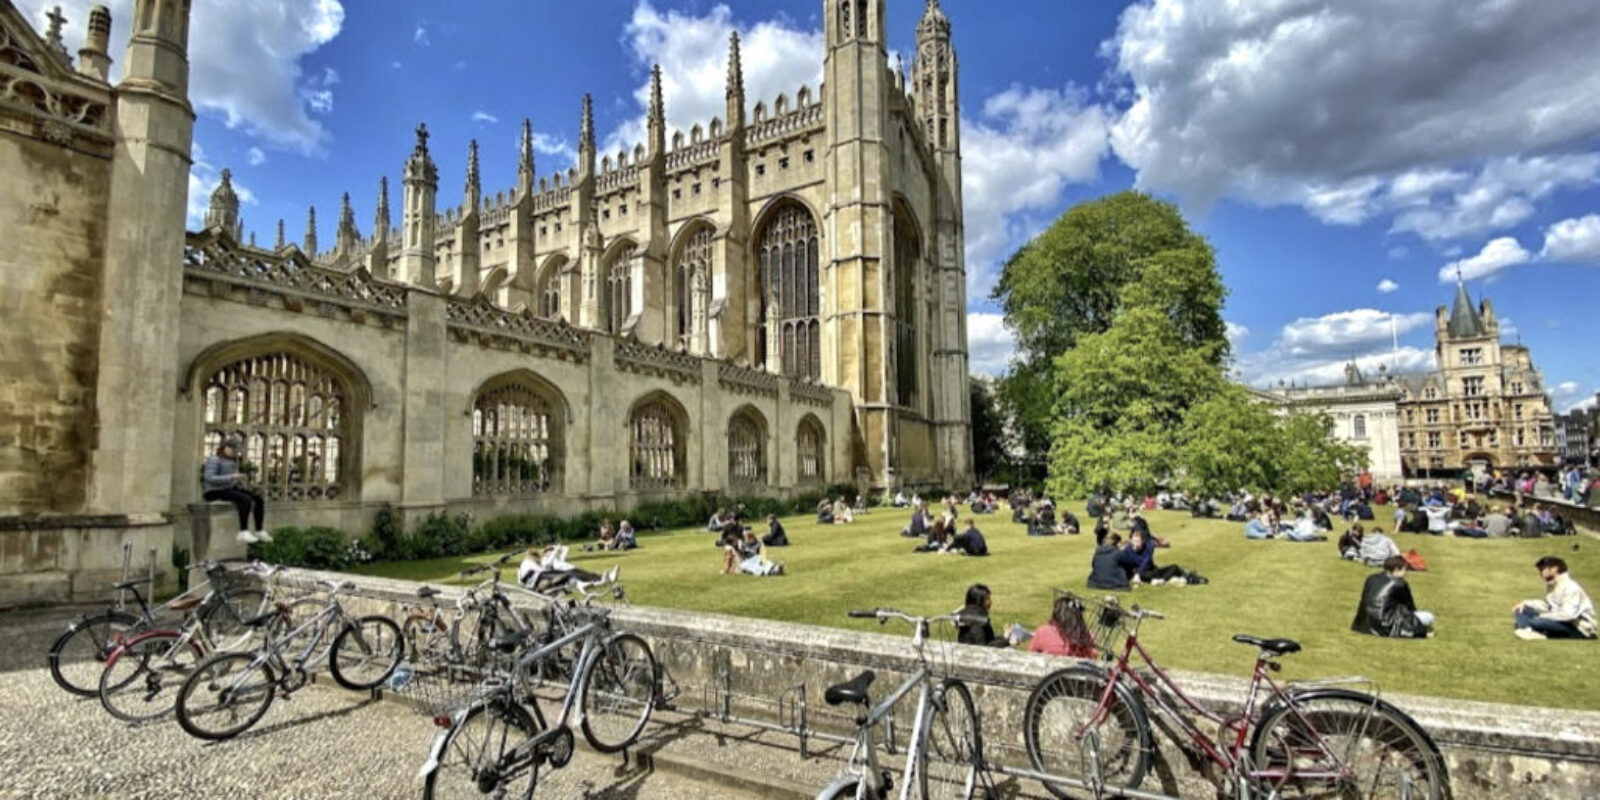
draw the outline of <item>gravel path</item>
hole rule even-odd
[[[79,609],[0,613],[0,750],[0,799],[41,798],[219,799],[223,800],[416,798],[422,787],[413,779],[436,729],[400,704],[380,702],[338,689],[329,678],[275,703],[255,729],[232,741],[213,744],[190,738],[171,719],[132,728],[109,717],[96,700],[75,698],[55,686],[44,664],[47,647]],[[580,750],[569,767],[541,777],[539,798],[651,798],[697,800],[754,797],[719,785],[700,783],[675,774],[642,770],[617,756],[601,756]]]

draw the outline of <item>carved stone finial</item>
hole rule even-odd
[[[730,42],[727,83],[727,91],[730,96],[736,92],[743,96],[743,77],[740,50],[740,38],[738,32],[734,31],[730,35]]]
[[[62,29],[66,19],[62,12],[60,5],[54,7],[47,17],[49,24],[46,36],[46,43],[65,59],[70,59],[62,37]]]
[[[592,98],[589,93],[584,93],[582,101],[582,107],[580,123],[580,147],[593,151],[595,139],[593,117]]]
[[[469,141],[468,163],[466,173],[466,194],[470,197],[476,195],[479,189],[480,182],[478,148],[478,143],[474,139]]]
[[[314,258],[317,253],[318,240],[316,226],[316,215],[314,206],[308,207],[308,215],[307,226],[304,237],[303,249],[308,257]]]
[[[655,64],[652,69],[651,76],[650,107],[649,114],[652,122],[659,123],[664,119],[664,107],[662,87],[662,72],[659,64]]]
[[[413,152],[407,160],[405,170],[405,180],[409,182],[416,181],[437,187],[437,169],[430,156],[427,145],[429,135],[425,123],[420,123],[416,129],[416,144]]]
[[[423,154],[427,154],[427,141],[430,135],[427,130],[425,123],[420,123],[415,130],[416,138],[416,152]]]
[[[533,137],[530,120],[525,118],[522,123],[521,137],[519,144],[519,173],[525,173],[531,176],[534,172],[535,160]]]
[[[276,250],[280,250],[286,245],[285,230],[285,222],[281,217],[277,222],[276,238],[274,248]]]

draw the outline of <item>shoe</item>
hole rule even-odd
[[[1530,628],[1518,628],[1513,632],[1518,638],[1526,640],[1543,640],[1548,639],[1546,635]]]
[[[1186,586],[1188,583],[1187,578],[1179,577],[1170,580],[1168,585],[1177,586]]]
[[[237,533],[236,540],[239,542],[247,545],[256,543],[260,540],[250,532],[246,530],[242,530]]]
[[[1191,573],[1187,578],[1187,583],[1190,585],[1204,585],[1209,583],[1209,579],[1197,573]]]
[[[257,531],[254,535],[257,540],[261,542],[272,542],[273,538],[268,531]]]
[[[1167,580],[1158,578],[1149,581],[1149,585],[1154,586],[1159,586],[1165,584]]]

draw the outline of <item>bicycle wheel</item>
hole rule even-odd
[[[221,592],[200,611],[208,640],[219,650],[234,650],[243,648],[260,629],[245,626],[243,622],[256,617],[267,610],[269,601],[265,591],[253,588],[227,589],[225,595]]]
[[[378,614],[358,618],[343,628],[333,639],[329,661],[331,675],[339,685],[351,690],[367,690],[375,687],[387,679],[403,658],[404,643],[399,626],[390,618]]]
[[[582,685],[581,705],[582,717],[581,728],[586,739],[596,750],[605,753],[618,752],[635,742],[651,716],[656,700],[656,662],[647,644],[635,635],[624,633],[615,636],[606,642],[580,678]]]
[[[101,675],[99,684],[101,705],[114,717],[127,722],[141,722],[161,717],[173,709],[178,691],[203,656],[203,651],[178,632],[162,630],[144,633],[132,639],[111,654]]]
[[[175,705],[177,721],[184,731],[197,738],[214,741],[229,739],[247,730],[259,721],[269,708],[275,696],[276,679],[269,665],[252,666],[256,654],[231,652],[212,655],[200,663],[185,681],[179,691]]]
[[[862,786],[859,782],[850,782],[837,787],[830,793],[819,795],[818,800],[876,800],[863,791]]]
[[[1396,800],[1449,800],[1448,769],[1435,743],[1415,721],[1391,705],[1368,694],[1330,688],[1288,696],[1288,701],[1268,708],[1250,746],[1256,782],[1285,798],[1326,797]]]
[[[973,797],[982,760],[980,722],[970,691],[962,682],[952,679],[945,682],[934,698],[924,744],[918,753],[918,772],[921,797],[925,800],[952,798],[967,800]]]
[[[494,768],[508,754],[534,736],[538,729],[533,719],[521,706],[501,700],[494,700],[471,709],[448,731],[435,769],[425,778],[423,800],[450,800],[482,797],[492,794],[497,797],[521,797],[527,791],[513,788],[520,778],[505,782]]]
[[[1092,780],[1097,776],[1107,786],[1133,788],[1140,784],[1149,765],[1152,744],[1149,722],[1140,700],[1124,684],[1115,686],[1106,718],[1092,729],[1084,730],[1097,709],[1106,688],[1106,675],[1095,669],[1078,665],[1047,675],[1032,691],[1025,707],[1023,723],[1026,749],[1036,772]],[[1093,792],[1046,781],[1042,783],[1056,798],[1091,797]]]
[[[83,697],[92,697],[97,694],[99,678],[106,660],[119,642],[119,638],[146,627],[146,623],[141,617],[127,612],[109,611],[87,617],[73,624],[53,642],[47,657],[50,673],[56,684],[69,693]]]
[[[436,618],[428,617],[412,617],[407,619],[402,628],[402,636],[412,662],[418,667],[433,668],[451,665],[454,651],[449,628],[440,624]]]

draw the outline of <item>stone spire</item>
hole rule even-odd
[[[388,192],[387,177],[380,177],[380,185],[377,199],[375,219],[375,241],[380,242],[386,241],[391,227],[390,210],[388,200]]]
[[[464,191],[464,214],[475,214],[479,209],[481,194],[478,148],[478,143],[474,139],[469,141],[468,155]]]
[[[958,64],[951,40],[951,26],[937,0],[928,0],[925,12],[917,28],[917,48],[913,92],[916,97],[916,111],[928,142],[936,151],[959,151]]]
[[[109,10],[103,5],[97,5],[90,9],[88,20],[88,29],[83,46],[79,51],[79,60],[78,69],[80,73],[101,81],[108,81],[111,62],[109,54],[109,39],[111,28],[111,16]]]
[[[518,180],[518,197],[524,197],[532,194],[534,185],[535,169],[535,157],[531,121],[525,117],[522,124],[521,136],[519,143]]]
[[[236,241],[242,238],[239,217],[239,199],[231,183],[231,170],[224,168],[221,172],[221,180],[210,196],[209,205],[205,218],[205,228],[217,228],[228,233]]]
[[[346,257],[352,255],[360,248],[360,233],[355,220],[355,216],[348,192],[342,195],[341,213],[336,235],[336,251],[340,257]]]
[[[306,230],[304,236],[302,249],[307,257],[314,259],[318,251],[318,244],[315,207],[311,205],[308,209],[308,217]]]
[[[927,0],[924,14],[919,22],[918,29],[919,40],[925,36],[941,36],[948,38],[950,34],[950,23],[948,17],[944,14],[938,0]]]
[[[434,252],[437,230],[436,198],[438,185],[438,171],[428,151],[427,140],[429,136],[425,123],[416,128],[416,144],[405,165],[403,187],[402,253],[400,257],[399,276],[402,280],[431,290],[437,287]]]
[[[285,230],[285,222],[281,217],[277,222],[276,236],[274,250],[280,250],[285,247],[286,243]]]
[[[1473,304],[1465,287],[1461,274],[1458,268],[1456,291],[1448,324],[1448,332],[1452,338],[1473,338],[1488,335],[1478,310]]]
[[[744,122],[745,92],[741,60],[739,35],[735,30],[730,36],[726,93],[727,106],[726,111],[728,131],[742,129]]]
[[[664,106],[662,88],[662,74],[660,64],[655,64],[652,69],[651,76],[650,101],[648,115],[648,127],[649,149],[652,154],[665,152],[665,127]]]
[[[65,46],[62,34],[62,28],[66,20],[59,5],[56,5],[46,17],[49,23],[45,38],[45,42],[49,48],[61,58],[63,62],[70,65],[71,61],[70,56]]]
[[[594,175],[596,147],[593,118],[592,99],[590,93],[584,93],[582,101],[579,138],[579,159],[578,170],[580,174]]]

